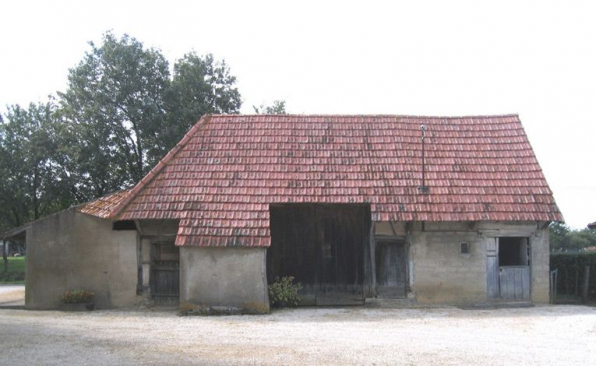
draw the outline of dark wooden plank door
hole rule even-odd
[[[376,241],[375,248],[375,262],[377,286],[376,291],[377,297],[384,298],[405,298],[406,292],[407,269],[406,246],[405,241],[391,240]]]
[[[151,252],[151,267],[150,282],[151,296],[156,303],[167,304],[174,304],[179,302],[180,281],[179,266],[179,248],[175,246],[173,241],[160,241],[152,243]]]
[[[358,206],[352,207],[348,206],[342,207],[328,205],[316,207],[315,214],[317,218],[316,232],[319,233],[318,248],[318,280],[316,298],[316,305],[351,305],[362,304],[364,300],[363,285],[363,247],[365,240],[365,218]]]

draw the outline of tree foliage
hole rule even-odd
[[[287,114],[286,109],[286,102],[282,100],[275,100],[272,105],[268,106],[262,104],[262,105],[258,107],[253,105],[254,112],[257,114]]]
[[[568,226],[562,223],[552,223],[549,228],[550,234],[550,247],[551,251],[577,251],[589,247],[596,246],[596,231],[587,229],[575,230],[570,229]]]
[[[0,122],[0,229],[6,229],[24,224],[69,205],[71,201],[71,184],[70,176],[64,168],[67,160],[66,151],[62,149],[64,132],[61,125],[55,123],[57,105],[51,100],[44,104],[31,104],[26,110],[17,105],[9,106],[4,118]]]
[[[129,185],[141,179],[146,172],[149,162],[153,162],[161,156],[158,136],[159,124],[164,122],[165,112],[163,95],[170,85],[168,64],[164,57],[155,49],[145,49],[139,41],[126,35],[119,40],[113,35],[109,33],[104,36],[104,43],[99,47],[90,42],[92,49],[76,67],[69,71],[67,92],[58,94],[62,97],[62,110],[65,120],[71,124],[71,131],[80,143],[73,152],[76,157],[76,163],[80,168],[80,183],[88,186],[92,195],[100,196],[123,185]]]
[[[235,86],[236,78],[230,75],[230,71],[225,61],[217,62],[211,54],[201,57],[192,52],[187,54],[174,64],[174,73],[171,87],[167,96],[168,122],[167,126],[169,130],[167,138],[169,147],[173,147],[182,137],[198,120],[203,114],[221,114],[238,113],[241,106],[241,95]]]
[[[202,115],[212,113],[237,113],[241,105],[241,96],[236,86],[236,79],[225,62],[216,60],[212,55],[200,56],[192,52],[175,62],[172,73],[168,62],[159,50],[145,47],[140,41],[127,35],[119,38],[109,32],[104,35],[101,45],[90,44],[90,49],[79,63],[69,71],[67,89],[58,93],[59,100],[30,106],[26,109],[17,106],[10,106],[0,119],[0,230],[14,227],[77,203],[87,201],[135,184],[172,148]]]
[[[90,199],[138,182],[182,137],[201,116],[208,113],[237,113],[241,104],[240,94],[235,86],[235,80],[224,61],[215,61],[212,55],[201,57],[191,52],[175,63],[173,78],[170,72],[168,63],[160,51],[152,48],[146,49],[141,42],[126,35],[119,39],[110,33],[104,35],[103,45],[97,46],[91,43],[91,49],[80,63],[70,71],[68,88],[65,93],[60,93],[63,118],[77,144],[71,149],[76,172],[78,191],[83,193],[79,199]]]

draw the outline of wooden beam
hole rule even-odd
[[[137,295],[142,295],[143,293],[143,269],[142,265],[143,260],[142,259],[142,239],[141,234],[142,233],[138,232],[136,237],[137,259]],[[135,223],[137,222],[135,219]]]
[[[369,234],[369,238],[370,258],[371,263],[372,285],[372,290],[374,293],[374,297],[376,297],[376,288],[377,284],[376,275],[376,265],[375,250],[374,227],[374,223],[372,223]]]
[[[396,232],[395,228],[392,221],[389,221],[390,227],[393,233],[393,235],[397,237],[398,236]]]
[[[134,220],[135,226],[140,236],[141,235],[142,235],[141,225],[139,220]]]

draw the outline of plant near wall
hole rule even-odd
[[[297,306],[301,300],[298,293],[302,288],[300,283],[293,284],[294,278],[293,276],[287,276],[282,278],[276,277],[274,283],[269,286],[269,296],[271,304],[274,307]]]
[[[95,296],[93,292],[84,290],[70,290],[65,292],[62,296],[63,303],[68,304],[75,304],[90,303],[94,301]]]

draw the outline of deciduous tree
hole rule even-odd
[[[72,202],[70,174],[64,169],[66,157],[62,141],[63,132],[60,125],[56,123],[56,105],[52,100],[44,104],[32,104],[26,109],[17,105],[9,106],[4,118],[0,122],[0,226],[0,230],[19,226],[55,211],[69,206]]]
[[[70,70],[68,88],[65,93],[60,93],[63,119],[69,125],[68,129],[76,142],[71,150],[79,188],[77,192],[85,192],[85,200],[95,198],[136,183],[172,148],[201,116],[208,113],[237,113],[241,104],[240,94],[235,86],[236,81],[224,61],[216,61],[211,54],[202,58],[194,53],[189,53],[175,63],[173,77],[169,70],[169,64],[159,50],[144,47],[141,42],[126,35],[118,39],[111,33],[106,33],[100,46],[91,43],[91,49],[77,66]]]
[[[168,63],[158,50],[152,49],[145,49],[140,41],[125,35],[119,40],[110,32],[104,36],[103,45],[97,46],[90,42],[91,49],[77,66],[69,71],[67,92],[58,94],[62,97],[62,113],[66,121],[70,123],[70,130],[79,142],[78,149],[73,150],[76,154],[75,161],[79,168],[78,175],[81,184],[88,184],[92,196],[101,196],[124,185],[129,185],[141,179],[150,167],[162,154],[158,133],[165,119],[164,94],[170,85]]]
[[[205,114],[225,114],[238,113],[241,106],[241,96],[235,85],[237,79],[230,74],[230,70],[225,61],[216,61],[211,53],[202,57],[193,52],[185,55],[174,64],[174,73],[170,89],[167,95],[168,134],[163,137],[167,142],[166,151],[173,147],[194,124]]]

